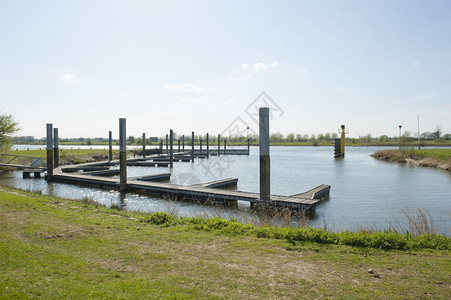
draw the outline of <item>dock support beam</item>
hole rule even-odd
[[[200,137],[199,142],[200,152],[200,156],[202,156],[202,140]]]
[[[54,134],[53,138],[54,140],[54,154],[54,166],[55,168],[59,166],[59,143],[58,132],[58,128],[54,128],[53,130]]]
[[[261,107],[259,110],[259,135],[260,169],[260,200],[270,200],[270,161],[269,138],[269,108],[265,107]]]
[[[209,157],[209,135],[207,132],[206,137],[206,144],[207,156],[207,160]]]
[[[169,133],[170,137],[169,136],[170,140],[170,154],[169,152],[170,160],[170,168],[173,168],[173,131],[174,130],[170,129],[170,135]]]
[[[194,161],[194,132],[193,130],[192,135],[191,141],[192,149],[191,153],[192,161],[193,163]]]
[[[126,159],[127,161],[126,152],[126,119],[124,118],[120,118],[119,121],[119,137],[120,151],[119,155],[120,165],[120,191],[123,192],[126,190],[127,186],[127,166]]]
[[[220,134],[218,134],[218,156],[220,156]]]
[[[47,146],[47,180],[50,181],[52,180],[53,172],[53,149],[52,144],[53,126],[51,123],[47,123],[49,124],[46,124]]]
[[[112,131],[109,131],[109,161],[111,162],[113,158],[112,149]]]
[[[181,142],[179,138],[178,141],[178,152],[180,152],[181,146],[180,148]]]
[[[146,159],[146,135],[144,132],[142,135],[142,145],[143,159]]]
[[[250,155],[250,140],[248,137],[247,142],[248,155]]]
[[[160,147],[159,145],[160,150],[160,154],[163,154],[163,141],[161,138],[160,143]]]
[[[224,138],[224,155],[226,155],[226,152],[227,140],[228,139]]]
[[[185,150],[185,137],[186,136],[182,135],[182,149],[183,153]]]

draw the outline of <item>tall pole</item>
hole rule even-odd
[[[207,132],[206,137],[206,142],[207,156],[207,160],[209,157],[209,135]]]
[[[220,134],[218,134],[218,156],[220,156]]]
[[[53,126],[51,123],[47,123],[49,124],[46,124],[47,147],[47,180],[51,181],[52,180],[53,172],[53,149],[52,140],[53,130]]]
[[[419,119],[419,115],[417,115],[418,130],[418,148],[420,151],[420,130]]]
[[[144,132],[142,135],[142,145],[143,159],[146,159],[146,135]]]
[[[191,137],[192,150],[191,152],[192,162],[194,162],[194,156],[195,158],[194,151],[194,131],[192,131],[192,139]]]
[[[344,157],[345,153],[345,125],[341,125],[341,135],[340,146],[341,154],[340,152],[341,157]]]
[[[126,190],[127,184],[127,175],[126,154],[126,119],[124,118],[120,118],[119,121],[119,137],[120,151],[119,155],[120,165],[120,191],[122,192]]]
[[[169,154],[168,145],[168,134],[166,134],[166,154]]]
[[[112,131],[109,131],[109,161],[112,161],[113,154],[112,153]]]
[[[170,168],[173,168],[173,131],[174,130],[170,129],[170,155],[169,153],[170,159]]]
[[[186,136],[182,135],[182,149],[183,153],[185,150],[185,137]]]
[[[270,160],[269,137],[269,108],[265,107],[261,107],[259,110],[259,137],[260,171],[260,200],[270,200]]]
[[[59,141],[58,132],[58,128],[55,128],[53,129],[54,133],[54,166],[55,168],[59,166]]]

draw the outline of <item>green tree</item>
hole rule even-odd
[[[19,131],[19,125],[14,119],[12,115],[11,115],[3,114],[5,115],[0,115],[0,153],[4,153],[10,150],[10,149],[12,145],[12,135],[18,131]]]

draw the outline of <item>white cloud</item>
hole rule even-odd
[[[181,84],[168,84],[164,85],[164,88],[169,89],[180,89],[185,91],[194,92],[202,92],[203,90],[203,89],[192,84],[188,83],[183,83]]]
[[[413,102],[427,99],[434,98],[440,96],[437,94],[429,94],[431,95],[418,96],[410,98],[405,100],[399,101],[396,103],[402,103]]]
[[[241,64],[241,69],[244,71],[248,69],[249,65],[250,64],[244,63]]]
[[[77,77],[76,75],[70,73],[66,73],[66,74],[59,76],[58,80],[65,81],[74,81],[78,78]]]
[[[279,62],[275,61],[269,64],[262,63],[260,62],[253,65],[253,69],[256,71],[258,71],[274,67],[276,67],[278,63]]]
[[[419,62],[415,62],[411,64],[411,66],[416,67],[419,65]]]
[[[235,77],[229,78],[233,81],[244,81],[252,79],[254,77],[251,75],[247,75],[249,76],[239,77]]]
[[[201,99],[195,98],[184,98],[180,100],[183,102],[197,103],[201,103],[202,101]]]

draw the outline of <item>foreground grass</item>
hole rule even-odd
[[[60,159],[60,164],[73,164],[90,162],[108,159],[109,151],[107,147],[106,150],[100,149],[59,149]],[[10,151],[9,154],[24,156],[33,157],[38,157],[42,159],[44,166],[47,156],[47,152],[44,148],[40,150],[22,150]],[[119,150],[113,150],[113,159],[118,158],[119,154]],[[29,163],[29,162],[24,161],[24,164]],[[22,157],[20,160],[24,160]],[[31,163],[31,157],[30,160]]]
[[[405,150],[390,149],[378,151],[370,156],[384,160],[402,162],[412,162],[417,164],[421,166],[425,166],[435,168],[451,171],[451,149],[439,149]]]
[[[0,298],[233,298],[386,298],[424,298],[449,299],[451,266],[449,244],[447,238],[447,250],[429,250],[389,251],[366,247],[355,247],[282,238],[269,234],[264,238],[258,238],[252,226],[219,219],[182,218],[177,219],[167,213],[145,214],[126,213],[91,204],[28,193],[2,187],[0,191],[0,292]],[[278,232],[278,229],[265,228],[258,232]]]

